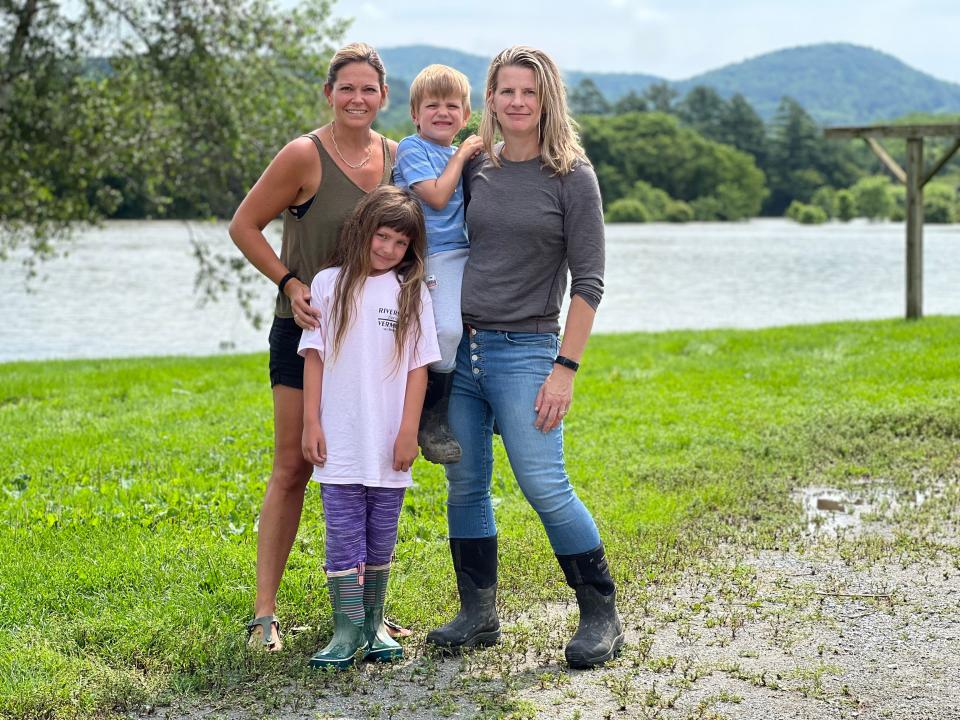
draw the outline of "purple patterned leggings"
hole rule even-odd
[[[326,529],[326,560],[324,568],[327,572],[336,572],[360,567],[361,563],[373,565],[385,565],[390,563],[396,542],[399,517],[406,488],[387,488],[367,487],[356,484],[342,485],[321,483],[321,490]]]

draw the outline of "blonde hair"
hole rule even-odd
[[[441,99],[456,97],[461,101],[465,115],[470,112],[470,96],[471,90],[468,78],[461,72],[451,67],[440,64],[431,64],[421,70],[410,85],[410,103],[411,113],[418,113],[420,104],[423,100],[430,97]]]
[[[514,66],[531,69],[535,76],[537,96],[540,106],[539,137],[541,161],[556,174],[564,175],[572,171],[577,162],[589,162],[579,140],[576,123],[569,113],[565,87],[556,64],[545,52],[528,46],[513,46],[502,51],[492,60],[487,73],[485,96],[487,105],[480,124],[479,134],[483,141],[486,152],[496,166],[500,165],[499,160],[493,150],[493,145],[498,133],[502,136],[500,124],[490,104],[497,89],[498,73],[503,66]]]
[[[371,250],[373,237],[380,227],[387,227],[409,238],[409,244],[402,260],[392,271],[396,271],[400,285],[398,297],[399,312],[395,334],[395,355],[398,368],[408,336],[412,331],[416,343],[420,338],[421,285],[424,279],[424,261],[426,249],[426,235],[423,212],[419,200],[408,191],[391,185],[381,185],[370,192],[360,201],[342,228],[334,254],[325,267],[339,266],[341,270],[334,287],[334,299],[329,318],[334,329],[333,355],[337,354],[353,321],[362,286],[372,271]]]
[[[330,62],[324,86],[330,91],[336,81],[339,71],[348,64],[359,62],[368,64],[376,71],[381,91],[386,87],[386,71],[383,63],[377,51],[370,45],[360,42],[355,42],[342,47],[335,53]]]

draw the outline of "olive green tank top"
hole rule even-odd
[[[366,192],[357,185],[343,172],[326,151],[318,137],[311,133],[307,135],[315,144],[319,153],[322,170],[321,183],[304,215],[298,219],[288,207],[283,212],[283,226],[280,258],[284,265],[302,282],[309,286],[316,274],[332,255],[343,223]],[[380,184],[386,184],[391,181],[393,165],[386,138],[382,138],[384,166]],[[285,294],[278,292],[275,310],[275,316],[289,318],[293,315],[290,301]]]

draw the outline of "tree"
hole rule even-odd
[[[714,139],[720,142],[731,145],[753,156],[758,166],[762,168],[766,166],[768,147],[766,128],[761,118],[742,94],[737,93],[728,102],[718,124],[718,135]]]
[[[648,105],[646,100],[632,90],[616,101],[612,109],[613,113],[618,115],[633,112],[644,112],[648,111]]]
[[[0,121],[0,255],[24,248],[28,264],[51,254],[68,238],[73,222],[94,222],[111,215],[194,217],[227,216],[276,151],[293,135],[316,125],[321,106],[322,70],[345,25],[330,18],[328,0],[305,0],[294,10],[282,11],[270,0],[236,0],[232,3],[179,0],[83,0],[75,17],[68,18],[57,3],[40,0],[6,1],[0,9]],[[221,262],[198,246],[201,286],[209,293],[221,292],[243,261]],[[106,29],[113,43],[106,58],[94,58]]]
[[[669,113],[673,112],[673,102],[678,95],[677,91],[665,81],[648,86],[644,94],[644,98],[648,101],[650,108],[654,111],[662,113]]]
[[[710,195],[721,206],[716,215],[722,219],[734,220],[757,215],[766,192],[763,173],[758,169],[751,157],[731,147],[707,140],[690,128],[681,126],[677,118],[669,115],[652,113],[633,113],[609,117],[586,116],[581,119],[581,132],[586,152],[596,168],[605,203],[630,195],[639,179],[665,192],[672,198],[688,202],[696,209],[693,200]]]
[[[850,152],[849,146],[826,140],[820,128],[810,115],[793,99],[784,97],[772,122],[768,156],[764,169],[768,178],[771,192],[764,209],[768,214],[781,215],[792,200],[809,201],[817,188],[823,185],[845,187],[854,182],[861,172]]]
[[[707,138],[721,142],[725,142],[722,126],[727,112],[727,105],[723,98],[711,87],[699,85],[691,89],[676,108],[676,113],[684,122]]]
[[[578,115],[584,114],[603,115],[610,113],[610,104],[592,79],[584,78],[569,92],[569,102],[571,113]]]

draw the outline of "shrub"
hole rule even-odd
[[[943,182],[930,182],[924,190],[924,221],[931,223],[952,223],[958,221],[956,189],[951,184]]]
[[[827,213],[820,207],[815,205],[805,204],[795,200],[791,204],[788,208],[785,216],[801,224],[822,224],[828,220]]]
[[[678,223],[684,223],[694,220],[694,213],[693,209],[689,204],[682,201],[671,201],[667,207],[664,215],[664,219],[669,222]]]
[[[667,209],[672,200],[669,194],[665,191],[652,185],[645,181],[639,179],[634,185],[631,191],[627,196],[640,202],[648,212],[649,220],[661,220],[665,219]]]
[[[837,192],[831,186],[822,186],[815,191],[811,199],[810,204],[821,208],[826,214],[828,218],[833,218],[837,216]]]
[[[851,189],[856,201],[857,212],[861,216],[876,220],[889,217],[893,207],[892,189],[888,178],[884,176],[872,176],[858,180]]]
[[[606,222],[613,223],[624,223],[628,222],[639,223],[648,222],[650,219],[650,214],[646,207],[637,199],[628,197],[629,198],[621,198],[611,203],[605,215]]]
[[[836,194],[836,199],[837,207],[836,218],[844,222],[848,222],[856,216],[856,201],[852,192],[846,189],[841,189]]]
[[[724,219],[723,206],[717,198],[710,196],[703,196],[694,199],[690,203],[695,219],[699,221],[714,221]]]

